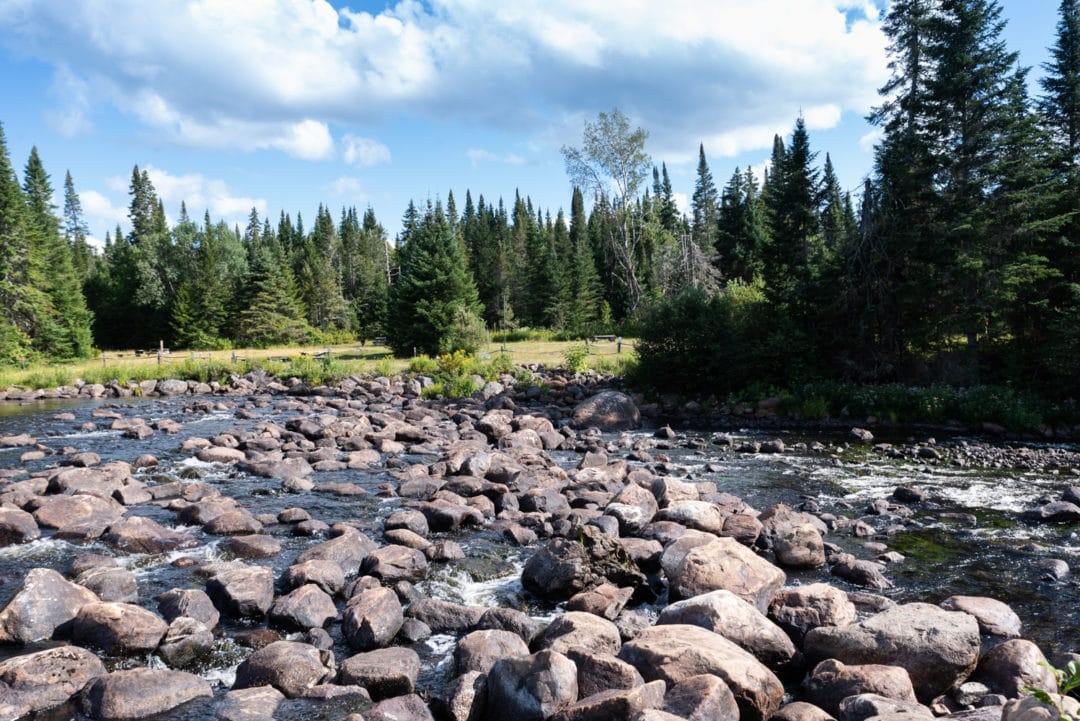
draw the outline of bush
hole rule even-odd
[[[586,345],[577,345],[569,348],[565,353],[564,358],[565,368],[575,373],[581,373],[588,369],[589,365],[589,351]]]

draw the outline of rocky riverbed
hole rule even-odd
[[[1057,690],[1044,661],[1064,665],[1080,647],[1080,592],[1069,570],[1080,554],[1080,452],[1067,446],[998,444],[958,437],[882,443],[869,428],[830,433],[734,427],[722,433],[642,428],[639,408],[608,379],[554,374],[527,388],[491,383],[481,397],[452,401],[422,399],[422,380],[353,378],[334,388],[313,388],[256,375],[219,387],[169,381],[140,387],[138,401],[124,388],[66,389],[57,405],[14,408],[0,422],[0,720],[5,719],[581,719],[865,719],[875,716],[1035,719],[1025,686]]]

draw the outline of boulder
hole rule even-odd
[[[773,540],[773,550],[779,565],[791,568],[815,568],[824,565],[826,560],[823,540],[819,531],[813,526],[809,524],[798,524],[779,528]]]
[[[102,539],[120,550],[131,553],[160,554],[176,549],[189,548],[199,545],[197,540],[189,534],[175,531],[167,528],[147,517],[135,516],[122,519],[109,526]]]
[[[639,686],[645,683],[643,678],[636,668],[612,655],[605,653],[599,653],[583,648],[569,648],[565,655],[577,665],[579,692],[579,696],[583,698],[599,692],[614,689],[627,689]]]
[[[39,711],[63,704],[77,694],[87,682],[107,672],[104,665],[95,654],[85,649],[73,646],[61,646],[0,661],[0,688],[10,693],[27,712]],[[4,693],[0,691],[0,699],[4,697]],[[4,701],[0,700],[0,708]]]
[[[482,606],[471,606],[429,597],[423,597],[411,603],[408,610],[409,616],[426,624],[436,633],[458,633],[475,629],[488,611]]]
[[[883,575],[881,565],[872,561],[857,559],[850,554],[839,554],[833,559],[834,563],[831,569],[832,575],[842,578],[854,584],[877,590],[884,590],[892,588],[894,584]]]
[[[360,685],[367,689],[372,698],[376,700],[413,693],[420,666],[419,656],[412,649],[400,647],[393,647],[356,654],[344,660],[341,664],[338,676],[338,683]]]
[[[93,537],[99,536],[107,528],[121,518],[125,512],[124,506],[110,498],[105,499],[90,495],[79,494],[77,495],[62,495],[45,497],[33,514],[36,521],[39,526],[61,530],[71,527],[83,527],[97,529]]]
[[[454,678],[449,682],[440,696],[433,700],[433,704],[441,718],[451,721],[475,721],[481,717],[486,703],[486,673],[471,671]]]
[[[598,616],[583,612],[567,611],[554,619],[532,644],[536,650],[549,649],[564,654],[571,648],[583,648],[600,653],[617,654],[621,646],[621,640],[619,630],[612,622]]]
[[[774,598],[769,610],[769,616],[799,644],[807,631],[820,626],[842,626],[852,623],[856,620],[856,608],[843,591],[824,583],[817,583],[780,590]]]
[[[569,599],[566,605],[567,611],[580,611],[593,614],[609,620],[614,620],[622,611],[633,595],[633,588],[620,588],[608,583],[603,584],[577,594]]]
[[[178,616],[170,624],[158,646],[157,653],[170,668],[183,668],[192,666],[209,658],[213,650],[214,638],[212,631],[202,622],[186,616]]]
[[[241,563],[225,564],[220,569],[216,569],[206,582],[206,592],[220,611],[232,617],[263,617],[272,605],[274,593],[272,568],[260,566],[248,566]]]
[[[839,707],[839,721],[866,721],[873,718],[883,719],[888,718],[897,721],[931,721],[934,717],[930,709],[915,702],[907,701],[871,693],[864,693],[850,696],[841,701]],[[972,718],[964,721],[974,721]]]
[[[917,703],[910,678],[904,668],[879,664],[847,665],[835,659],[827,659],[817,665],[803,683],[806,700],[835,716],[839,714],[841,702],[847,697],[862,694],[875,694],[891,699],[913,704]]]
[[[595,427],[604,432],[611,432],[638,429],[641,424],[640,412],[630,397],[618,391],[608,390],[599,393],[579,403],[573,410],[572,426],[577,429]]]
[[[688,677],[670,687],[664,698],[663,709],[681,718],[693,721],[739,721],[739,710],[732,692],[720,677],[709,674]]]
[[[428,570],[428,563],[423,553],[418,550],[399,545],[389,545],[373,550],[365,559],[361,569],[363,573],[379,579],[384,583],[391,585],[399,581],[419,582],[426,578]]]
[[[30,513],[16,508],[0,507],[0,547],[24,543],[35,540],[40,537],[40,530],[34,518]]]
[[[119,671],[97,677],[84,688],[81,697],[81,706],[84,713],[93,718],[105,721],[139,719],[170,711],[185,703],[201,697],[211,698],[212,692],[209,682],[188,672],[143,668],[134,669]]]
[[[371,551],[375,550],[376,546],[366,535],[354,529],[350,529],[345,531],[340,535],[318,544],[309,548],[299,555],[294,563],[300,564],[312,560],[327,560],[336,562],[341,568],[343,573],[346,577],[356,575],[359,571],[364,560]]]
[[[337,617],[337,609],[332,598],[315,584],[306,584],[279,598],[270,609],[269,618],[272,623],[291,629],[302,630],[324,627]]]
[[[166,622],[152,612],[134,604],[113,602],[92,602],[82,606],[73,621],[72,640],[77,644],[95,648],[113,656],[151,652],[156,648],[168,628]]]
[[[671,594],[677,598],[687,598],[718,589],[726,589],[757,607],[760,612],[765,613],[774,595],[782,586],[786,579],[785,573],[732,538],[721,537],[690,549],[669,577]]]
[[[273,686],[258,686],[256,687],[231,690],[223,697],[217,709],[217,721],[273,721],[277,716],[278,710],[285,701],[285,696]]]
[[[979,628],[975,618],[965,613],[946,611],[934,605],[923,603],[909,603],[885,610],[863,621],[841,627],[818,627],[806,633],[803,650],[811,660],[834,658],[846,664],[882,664],[900,666],[908,670],[917,698],[926,703],[966,679],[978,661],[980,646]]]
[[[199,450],[196,454],[197,460],[207,463],[219,463],[226,464],[235,463],[246,459],[245,453],[238,449],[219,446],[210,446]]]
[[[372,650],[389,644],[401,628],[404,620],[401,604],[396,594],[391,590],[381,586],[365,590],[349,599],[343,612],[342,631],[351,649],[362,651]]]
[[[753,655],[766,666],[777,669],[787,666],[796,656],[795,646],[781,628],[770,621],[752,605],[729,591],[721,589],[671,604],[661,611],[657,624],[678,624],[699,626],[725,637]]]
[[[720,507],[707,501],[689,499],[673,501],[657,512],[655,519],[661,521],[667,521],[677,523],[687,528],[717,535],[722,534],[726,517]]]
[[[497,660],[504,658],[529,656],[530,652],[527,644],[515,633],[502,630],[477,630],[463,636],[458,642],[454,653],[456,672],[460,675],[476,671],[486,675]]]
[[[664,702],[665,684],[661,681],[656,681],[631,689],[613,689],[588,696],[558,711],[550,717],[551,721],[608,721],[612,719],[628,719],[645,709],[659,709]]]
[[[492,666],[487,678],[487,688],[488,698],[485,717],[486,721],[500,721],[513,718],[517,721],[543,721],[561,709],[569,706],[578,699],[577,668],[565,655],[546,649],[531,656],[501,659]]]
[[[1033,696],[1027,696],[1007,702],[1002,710],[1001,721],[1058,721],[1062,716],[1062,711],[1073,718],[1080,717],[1080,701],[1070,697],[1062,697],[1055,693],[1051,695],[1051,699],[1062,708],[1059,709],[1044,703]]]
[[[992,693],[1001,694],[1009,698],[1017,698],[1025,693],[1025,689],[1029,687],[1041,689],[1052,693],[1057,691],[1057,681],[1044,655],[1037,645],[1027,640],[1019,639],[1010,639],[990,649],[980,660],[972,679],[986,685]]]
[[[115,567],[94,567],[84,571],[75,578],[76,582],[92,591],[103,601],[111,601],[129,603],[136,603],[138,599],[138,592],[137,581],[134,573],[125,568]]]
[[[966,612],[975,617],[978,623],[982,634],[1010,638],[1020,637],[1022,624],[1020,619],[1014,611],[1006,604],[993,598],[956,595],[948,598],[939,605],[946,610]]]
[[[211,629],[217,626],[220,619],[220,614],[210,598],[204,591],[197,589],[183,589],[175,588],[161,594],[157,597],[159,613],[170,623],[178,617],[185,616],[198,620]]]
[[[312,560],[301,563],[297,563],[287,568],[281,579],[282,586],[287,589],[292,589],[307,584],[315,584],[332,596],[341,592],[345,585],[345,578],[340,566],[333,561],[321,560]]]
[[[522,573],[522,583],[528,591],[543,598],[566,599],[582,591],[607,581],[619,587],[648,588],[648,580],[629,558],[618,539],[607,535],[594,525],[585,525],[579,529],[574,539],[555,538],[536,551],[526,563]]]
[[[671,624],[647,628],[635,638],[623,645],[619,657],[636,667],[647,681],[660,679],[672,686],[690,677],[706,673],[720,677],[732,691],[743,721],[766,721],[778,707],[783,697],[783,687],[776,675],[750,654],[732,642],[717,634],[697,626]]]
[[[362,717],[362,721],[434,721],[427,704],[421,697],[415,694],[411,694],[384,700],[365,710]],[[346,721],[356,721],[350,717],[346,717]]]
[[[771,717],[770,721],[836,721],[829,713],[810,703],[801,701],[795,701],[782,707]]]
[[[35,641],[61,636],[70,633],[72,623],[82,606],[99,601],[98,597],[90,590],[68,581],[55,571],[43,568],[34,568],[27,573],[20,588],[0,613],[0,643],[28,644]]]
[[[282,551],[282,545],[275,537],[260,533],[231,536],[223,545],[224,550],[238,558],[245,559],[270,558],[275,557]]]
[[[328,650],[321,650],[305,643],[289,641],[276,641],[256,651],[237,667],[234,689],[239,689],[270,685],[279,690],[288,698],[295,698],[314,686],[331,681],[337,675],[333,652]]]

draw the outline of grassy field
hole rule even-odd
[[[0,368],[0,388],[36,389],[75,385],[77,381],[97,383],[138,381],[174,377],[213,380],[235,373],[243,374],[256,366],[280,377],[296,376],[317,379],[320,371],[328,368],[325,358],[328,350],[335,375],[376,373],[381,374],[398,373],[408,368],[412,359],[396,359],[385,346],[355,343],[344,345],[239,349],[227,351],[172,351],[158,359],[157,354],[137,354],[133,351],[110,351],[91,360],[67,363],[31,364],[24,368],[8,366]],[[582,343],[540,340],[488,344],[481,352],[481,358],[493,357],[505,352],[515,365],[541,364],[551,368],[565,365],[568,352],[584,347]],[[632,341],[623,341],[621,354],[612,340],[589,343],[589,353],[585,361],[588,367],[613,372],[620,372],[632,356]]]

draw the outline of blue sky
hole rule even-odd
[[[703,142],[714,179],[721,188],[736,166],[762,168],[776,132],[787,135],[800,111],[806,119],[813,149],[830,153],[844,186],[855,191],[870,168],[873,131],[863,120],[887,74],[879,0],[507,0],[440,0],[388,2],[301,0],[0,0],[0,113],[13,163],[20,171],[35,144],[58,190],[70,169],[96,240],[119,223],[126,229],[127,186],[135,163],[148,171],[173,220],[184,200],[191,214],[243,224],[252,206],[275,221],[281,210],[313,220],[317,205],[371,207],[393,236],[408,200],[444,199],[452,189],[461,208],[466,188],[490,201],[512,200],[516,188],[553,213],[569,206],[570,190],[559,147],[579,143],[583,123],[616,106],[650,133],[647,149],[657,165],[665,161],[681,202],[693,192],[698,144]],[[1007,41],[1036,78],[1054,37],[1058,0],[1003,0]]]

